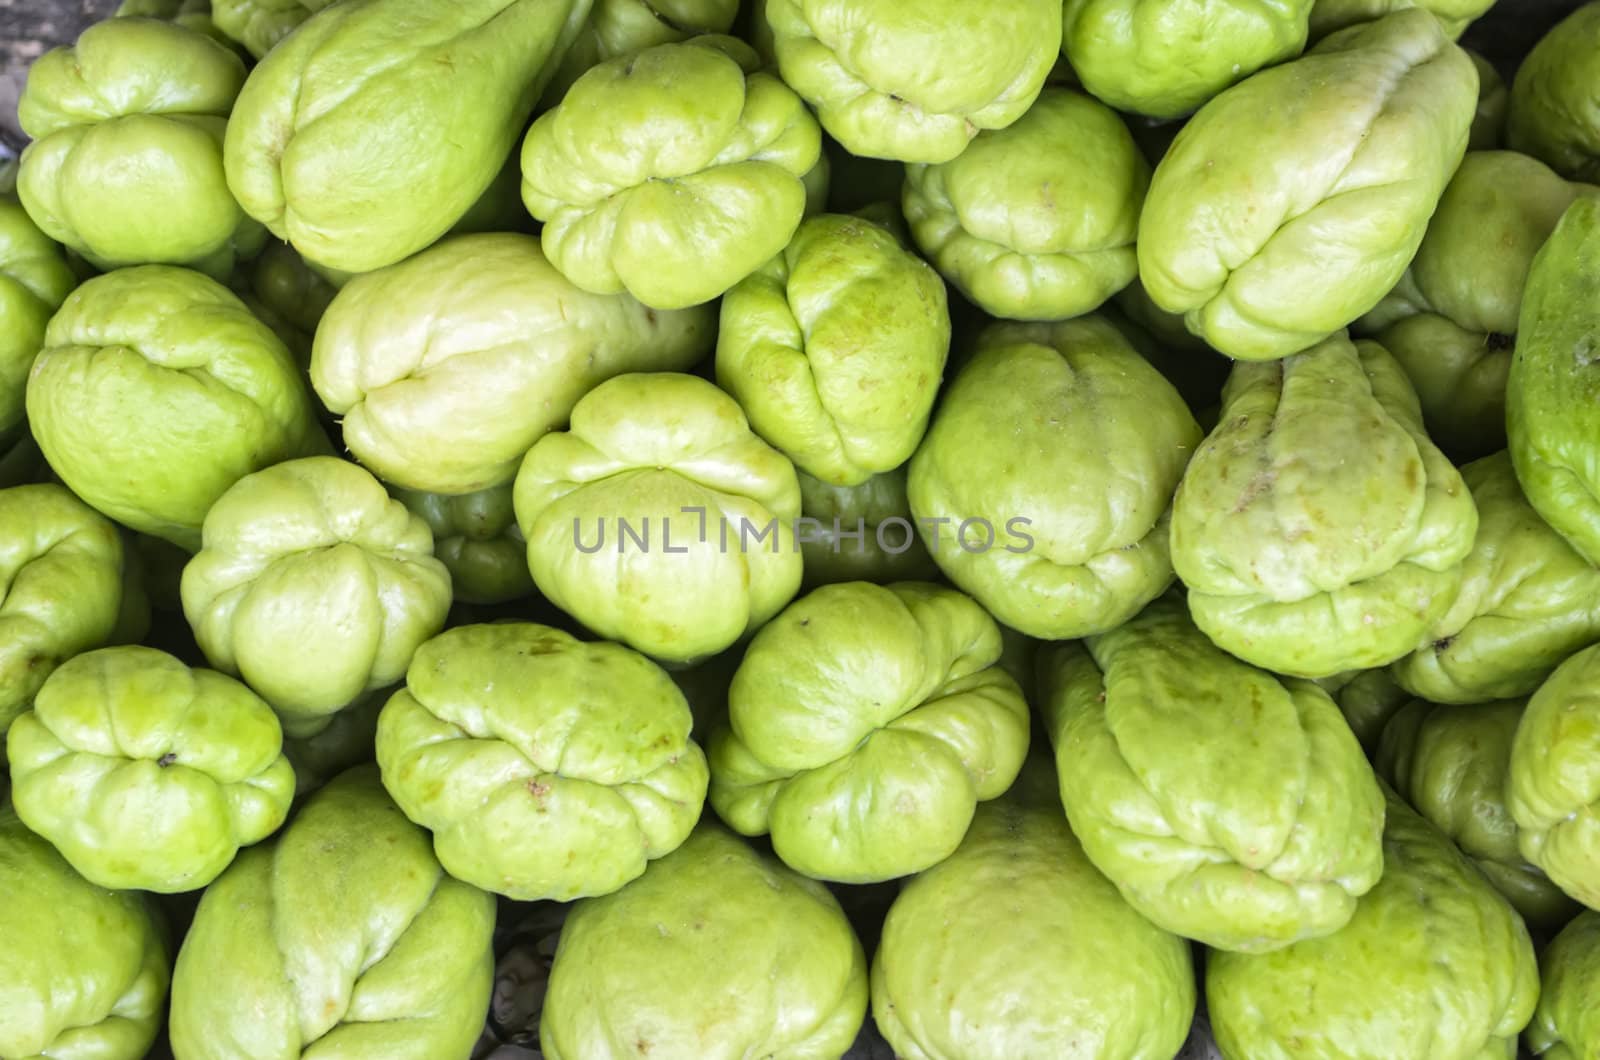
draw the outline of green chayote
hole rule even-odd
[[[1240,360],[1272,360],[1314,346],[1367,312],[1398,282],[1421,241],[1428,218],[1466,149],[1478,91],[1474,65],[1428,12],[1411,8],[1334,34],[1296,60],[1258,73],[1210,100],[1184,127],[1155,169],[1140,221],[1137,248],[1140,277],[1157,306],[1184,315],[1189,329],[1223,353]]]
[[[442,629],[451,600],[451,574],[433,554],[433,537],[425,521],[388,495],[381,483],[357,465],[328,455],[283,462],[241,479],[217,500],[205,519],[202,548],[182,571],[182,609],[211,665],[240,677],[278,712],[291,736],[309,736],[328,723],[330,716],[363,694],[395,682],[404,674],[417,647]]]
[[[234,39],[216,26],[213,17],[213,6],[211,0],[122,0],[111,17],[124,18],[128,17],[161,19],[204,34],[231,48],[236,47]]]
[[[1332,696],[1361,745],[1369,751],[1375,749],[1390,718],[1412,700],[1413,696],[1396,683],[1389,668],[1377,668],[1368,670],[1348,671],[1315,681]]]
[[[731,31],[740,7],[740,0],[594,0],[591,13],[544,90],[543,105],[556,106],[581,75],[600,63],[621,56],[631,55],[654,45],[679,42],[701,34],[727,34]]]
[[[782,253],[730,290],[722,299],[715,362],[716,381],[742,405],[756,433],[790,457],[798,470],[838,486],[854,486],[906,463],[923,436],[942,377],[951,337],[946,289],[937,272],[909,251],[887,229],[853,216],[826,214],[804,221]]]
[[[1505,138],[1509,100],[1509,89],[1499,71],[1480,54],[1468,49],[1468,54],[1477,69],[1480,87],[1478,105],[1470,136],[1469,151],[1493,150],[1502,147]]]
[[[1600,995],[1600,912],[1586,911],[1570,922],[1541,953],[1542,987],[1538,1008],[1524,1038],[1534,1055],[1554,1060],[1586,1060],[1600,1050],[1600,1005],[1595,1004]]]
[[[212,17],[217,28],[244,46],[247,51],[258,60],[314,13],[329,5],[333,0],[212,0]]]
[[[22,206],[9,196],[0,195],[0,451],[13,446],[25,433],[25,390],[28,374],[43,343],[49,319],[78,283],[59,247],[34,224]]]
[[[1119,115],[1097,100],[1068,88],[1048,87],[1023,117],[1002,129],[980,133],[959,157],[939,165],[908,165],[902,201],[907,222],[919,247],[959,291],[988,313],[1011,320],[1059,320],[1093,311],[1136,277],[1134,238],[1151,170]]]
[[[286,243],[274,239],[249,267],[249,289],[261,304],[291,327],[302,338],[295,344],[306,352],[304,360],[309,361],[311,340],[337,291],[333,284],[312,270],[294,249]]]
[[[219,672],[190,668],[174,657],[146,646],[102,648],[77,656],[58,667],[39,690],[31,710],[13,722],[6,743],[16,812],[29,827],[52,843],[84,878],[103,887],[176,893],[203,888],[227,867],[239,850],[268,836],[284,822],[295,787],[293,769],[281,753],[281,728],[268,706],[245,686]]]
[[[873,476],[857,486],[833,486],[799,472],[802,516],[797,525],[796,536],[804,561],[804,587],[811,588],[827,583],[862,581],[884,583],[909,580],[930,580],[938,577],[938,570],[913,524],[906,486],[905,466]]]
[[[710,801],[723,820],[743,835],[771,834],[774,851],[791,867],[811,877],[859,884],[893,879],[926,869],[956,850],[979,802],[1001,796],[1018,774],[1029,744],[1028,708],[1014,679],[997,664],[1002,650],[1000,629],[974,600],[956,591],[925,583],[874,584],[855,582],[822,586],[793,603],[754,636],[729,687],[729,724],[713,733],[708,749],[712,773]]]
[[[1507,146],[1541,159],[1567,178],[1600,184],[1600,1],[1581,5],[1546,34],[1523,59],[1512,82],[1507,119]]]
[[[1265,952],[1343,929],[1382,872],[1383,797],[1370,765],[1330,696],[1310,682],[1277,677],[1240,662],[1213,646],[1190,622],[1181,602],[1169,596],[1113,632],[1053,648],[1041,659],[1042,704],[1055,752],[1063,806],[1086,853],[1134,908],[1158,925],[1223,951]]]
[[[1172,505],[1171,557],[1196,622],[1220,647],[1257,666],[1284,674],[1315,678],[1386,665],[1417,648],[1454,602],[1478,525],[1476,506],[1460,474],[1425,435],[1415,394],[1395,360],[1374,342],[1352,342],[1342,333],[1278,362],[1236,364],[1224,391],[1220,422],[1192,459]]]
[[[390,695],[388,690],[380,690],[364,696],[332,716],[328,724],[311,735],[299,738],[284,735],[283,752],[295,770],[297,796],[302,796],[321,787],[334,777],[355,766],[375,761],[375,735],[379,714]]]
[[[1373,21],[1396,11],[1412,8],[1420,8],[1434,15],[1442,25],[1449,39],[1459,38],[1469,24],[1485,13],[1496,0],[1316,0],[1310,14],[1311,35],[1316,38],[1356,24]]]
[[[450,572],[453,600],[476,604],[497,604],[532,595],[534,587],[528,567],[525,542],[515,520],[511,483],[507,483],[463,495],[434,494],[396,489],[393,495],[427,523],[434,537],[434,554]]]

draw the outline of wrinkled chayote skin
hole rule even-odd
[[[1446,189],[1417,254],[1397,288],[1363,322],[1379,326],[1374,337],[1399,360],[1416,389],[1430,435],[1450,454],[1477,459],[1505,446],[1505,391],[1525,285],[1533,259],[1568,207],[1581,194],[1600,195],[1600,188],[1569,183],[1541,162],[1513,151],[1469,152]]]
[[[1538,1008],[1524,1036],[1533,1054],[1553,1060],[1584,1060],[1600,1048],[1600,1006],[1595,1003],[1600,994],[1600,912],[1586,911],[1570,922],[1541,953],[1542,988]]]
[[[499,604],[531,595],[535,590],[528,567],[525,542],[515,520],[510,482],[468,494],[448,495],[395,489],[393,495],[426,522],[434,538],[434,554],[450,573],[453,599],[470,604]]]
[[[544,91],[543,106],[556,106],[581,75],[599,63],[621,56],[628,56],[654,45],[679,42],[701,34],[730,34],[741,5],[740,0],[594,0],[590,15],[568,50]]]
[[[1062,49],[1087,91],[1119,110],[1167,119],[1185,116],[1220,92],[1262,68],[1296,57],[1306,45],[1311,0],[1066,0]]]
[[[491,895],[448,876],[430,851],[427,832],[407,821],[386,795],[371,766],[344,772],[306,802],[279,838],[243,854],[203,896],[174,966],[170,1030],[173,1051],[178,1060],[217,1060],[245,1056],[291,1060],[304,1056],[335,1056],[348,1060],[431,1060],[469,1055],[480,1033],[493,986],[495,903]]]
[[[1224,951],[1263,952],[1340,930],[1382,873],[1383,797],[1371,768],[1330,696],[1310,682],[1279,678],[1235,660],[1211,644],[1192,624],[1179,601],[1168,596],[1116,631],[1052,648],[1042,658],[1042,704],[1055,751],[1062,803],[1086,853],[1132,905],[1157,925]]]
[[[674,373],[639,373],[616,377],[595,388],[573,407],[568,431],[547,433],[529,451],[516,477],[513,499],[535,585],[546,598],[599,635],[671,663],[690,663],[720,652],[764,624],[791,600],[799,587],[804,563],[794,541],[794,523],[800,512],[800,487],[789,459],[756,437],[736,401],[702,378]]]
[[[201,522],[214,501],[240,478],[272,463],[326,449],[308,390],[283,342],[222,285],[196,272],[164,265],[123,269],[89,280],[72,293],[51,321],[27,386],[26,405],[32,431],[52,468],[77,495],[103,513],[134,530],[159,536],[193,552],[199,547]]]
[[[60,664],[78,654],[116,641],[141,639],[149,624],[148,603],[117,527],[57,484],[41,483],[0,490],[0,739],[17,716],[27,709],[41,685]]]
[[[1418,8],[1433,14],[1440,22],[1447,36],[1453,40],[1459,38],[1469,25],[1493,6],[1495,0],[1316,0],[1309,16],[1312,38],[1318,38],[1356,24],[1373,21],[1400,10]]]
[[[955,158],[981,130],[1003,128],[1020,119],[1037,98],[1058,55],[1061,39],[1061,8],[1051,0],[996,0],[977,6],[957,0],[767,0],[765,13],[782,78],[815,108],[825,130],[852,155],[932,165]]]
[[[270,51],[250,74],[228,123],[224,155],[228,185],[244,209],[311,261],[345,272],[367,272],[395,263],[431,244],[452,227],[490,185],[521,132],[550,71],[589,13],[591,0],[349,0],[319,11]]]
[[[1429,631],[1425,645],[1392,665],[1395,680],[1418,696],[1436,703],[1468,704],[1531,694],[1557,665],[1582,648],[1600,640],[1600,571],[1579,555],[1537,515],[1523,496],[1508,455],[1504,451],[1467,465],[1461,472],[1480,515],[1474,545],[1463,565],[1462,586],[1452,605]]]
[[[1255,665],[1283,674],[1313,678],[1387,665],[1418,647],[1455,601],[1479,521],[1473,498],[1459,472],[1426,436],[1414,391],[1393,358],[1374,342],[1352,342],[1342,332],[1307,351],[1273,363],[1237,363],[1225,387],[1219,425],[1196,452],[1172,503],[1171,557],[1197,625],[1222,648]]]
[[[1413,696],[1395,682],[1388,667],[1361,671],[1349,671],[1326,678],[1319,679],[1315,682],[1332,696],[1361,745],[1370,752],[1375,749],[1390,718],[1412,700]]]
[[[285,820],[294,790],[293,769],[281,753],[281,727],[267,705],[241,683],[214,671],[190,668],[174,657],[146,646],[101,648],[75,657],[55,670],[37,693],[32,710],[15,720],[6,739],[16,812],[29,827],[52,843],[84,878],[103,887],[177,893],[203,888],[225,869],[239,850],[273,833]]]
[[[560,104],[534,122],[522,147],[523,203],[543,223],[542,246],[553,265],[579,288],[599,294],[629,293],[653,309],[679,309],[712,301],[779,253],[797,229],[807,204],[803,178],[821,158],[821,130],[800,99],[773,74],[760,71],[756,52],[734,37],[706,35],[609,60],[584,73]]]
[[[1579,7],[1550,30],[1523,59],[1513,80],[1507,118],[1507,146],[1539,158],[1570,179],[1600,184],[1600,2],[1589,2]]]
[[[165,1010],[170,962],[162,928],[144,896],[107,890],[85,881],[47,842],[24,827],[10,807],[0,804],[0,933],[0,1054],[9,1057],[92,1057],[98,1060],[142,1060],[154,1041]]]
[[[850,487],[831,486],[802,472],[798,475],[801,492],[802,517],[796,531],[804,562],[804,586],[810,589],[822,584],[853,581],[887,582],[936,579],[940,573],[917,532],[906,493],[906,468],[902,466]]]
[[[1509,98],[1509,88],[1496,68],[1480,54],[1468,49],[1479,77],[1479,101],[1470,136],[1469,151],[1493,150],[1502,147],[1505,139]]]
[[[314,13],[329,5],[333,0],[212,0],[212,16],[217,28],[244,46],[249,53],[258,60]]]
[[[1446,184],[1466,150],[1479,87],[1473,64],[1428,12],[1412,8],[1338,32],[1296,60],[1258,73],[1209,101],[1183,128],[1155,170],[1138,227],[1139,275],[1153,300],[1164,310],[1185,314],[1189,329],[1226,355],[1243,360],[1273,360],[1311,347],[1368,312],[1399,280],[1414,254]]]
[[[229,190],[221,164],[224,131],[232,105],[245,79],[245,65],[236,53],[203,33],[152,18],[113,18],[90,26],[73,46],[55,49],[34,61],[18,106],[19,125],[34,140],[23,153],[17,188],[21,201],[42,231],[102,268],[148,263],[191,264],[225,275],[237,248],[247,255],[262,244],[261,227],[245,215]]]
[[[425,521],[388,495],[381,483],[357,465],[328,455],[283,462],[241,479],[218,500],[206,517],[202,548],[183,570],[181,590],[184,613],[211,666],[241,677],[277,711],[291,735],[308,737],[328,722],[329,717],[362,694],[395,682],[404,674],[417,647],[442,629],[451,601],[451,574],[433,554],[433,537]]]
[[[1038,1057],[1093,1057],[1102,1060],[1171,1060],[1191,1030],[1196,994],[1190,947],[1137,914],[1089,861],[1062,815],[1048,759],[1034,756],[1008,794],[980,806],[958,851],[903,886],[888,913],[870,971],[874,1021],[899,1057],[909,1060],[1014,1060]]]
[[[617,1060],[645,1055],[731,1060],[754,1056],[823,1058],[845,1055],[862,1024],[868,1000],[867,967],[862,947],[834,896],[821,884],[796,874],[708,820],[679,847],[617,893],[580,901],[567,916],[551,970],[540,1029],[540,1046],[546,1060]]]
[[[939,165],[908,165],[901,205],[917,244],[954,286],[986,312],[1005,319],[1049,321],[1075,317],[1094,310],[1133,279],[1138,271],[1133,242],[1151,170],[1119,115],[1097,100],[1069,88],[1046,87],[1028,113],[1003,129],[981,133],[959,157]]]
[[[1567,894],[1592,909],[1600,909],[1600,695],[1600,648],[1599,644],[1578,653],[1559,666],[1530,699],[1512,744],[1507,803],[1518,830],[1521,853]]]
[[[565,632],[531,622],[457,626],[420,647],[407,674],[405,688],[390,699],[380,715],[375,749],[385,785],[408,818],[431,830],[439,859],[455,877],[518,900],[571,900],[615,891],[684,841],[701,815],[708,780],[705,755],[690,737],[693,717],[681,691],[660,667],[620,644],[580,642]]]
[[[1224,1056],[1297,1060],[1344,1060],[1356,1057],[1395,1060],[1484,1060],[1515,1055],[1515,1039],[1534,1011],[1539,983],[1533,945],[1522,919],[1462,853],[1392,793],[1388,792],[1383,850],[1384,874],[1343,930],[1266,954],[1212,953],[1207,961],[1206,998],[1213,1033]]]
[[[11,447],[25,435],[25,390],[28,374],[42,345],[49,320],[78,282],[59,247],[35,225],[21,205],[11,196],[0,194],[0,452]]]
[[[571,284],[545,257],[535,237],[518,234],[477,234],[451,238],[392,267],[354,278],[337,293],[316,331],[311,363],[312,384],[326,406],[341,418],[344,443],[355,456],[387,482],[417,491],[463,494],[510,482],[523,455],[546,432],[565,423],[578,399],[604,379],[630,371],[684,371],[711,350],[716,317],[709,308],[657,313],[625,294],[595,295]]]
[[[1167,512],[1174,489],[1201,435],[1198,425],[1174,388],[1104,319],[1092,316],[1051,324],[997,324],[984,332],[977,354],[958,372],[934,415],[928,434],[909,466],[908,495],[921,535],[945,576],[984,605],[997,620],[1025,634],[1045,639],[1070,639],[1115,628],[1166,589],[1173,578],[1167,550]]]
[[[790,457],[797,469],[833,485],[853,486],[905,464],[923,437],[942,377],[950,342],[950,321],[945,285],[936,271],[909,251],[885,228],[853,216],[827,214],[805,220],[782,253],[730,290],[721,302],[715,366],[717,382],[742,405],[756,433]]]
[[[771,833],[774,850],[788,865],[810,877],[852,883],[880,882],[922,871],[955,851],[979,803],[1001,795],[1015,778],[1029,747],[1029,710],[1013,677],[997,665],[1002,650],[1000,629],[975,601],[959,592],[927,583],[872,584],[855,582],[823,586],[794,602],[753,637],[729,689],[729,725],[715,732],[708,747],[712,768],[711,803],[725,822],[744,835]]]
[[[1506,808],[1505,791],[1513,738],[1525,706],[1524,700],[1508,700],[1465,706],[1442,706],[1415,699],[1395,714],[1385,729],[1374,758],[1375,768],[1409,804],[1471,858],[1531,927],[1557,928],[1577,912],[1576,906],[1518,851],[1518,830]]]
[[[1518,343],[1512,359],[1506,392],[1508,449],[1526,498],[1540,516],[1591,563],[1600,563],[1600,469],[1594,461],[1594,440],[1600,428],[1600,324],[1594,308],[1600,305],[1600,197],[1581,197],[1570,206],[1535,258],[1529,273],[1518,324]]]

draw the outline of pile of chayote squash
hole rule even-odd
[[[937,1060],[1170,1060],[1202,1021],[1225,1060],[1600,1059],[1600,0],[1578,6],[1503,73],[1456,42],[1493,0],[136,0],[32,64],[17,112],[28,142],[0,200],[0,1058],[236,1060],[830,1060],[847,1055]]]

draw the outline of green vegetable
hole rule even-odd
[[[1479,53],[1466,49],[1478,72],[1480,89],[1478,106],[1470,136],[1469,151],[1499,149],[1505,141],[1509,98],[1509,89],[1499,72]]]
[[[1507,121],[1507,146],[1539,158],[1569,179],[1600,183],[1600,1],[1581,5],[1546,34],[1522,60],[1512,84]]]
[[[16,445],[25,435],[25,391],[27,376],[43,343],[49,319],[78,283],[59,247],[37,228],[20,204],[8,196],[0,195],[0,451]]]
[[[1452,39],[1458,38],[1470,24],[1493,6],[1494,0],[1316,0],[1311,12],[1311,30],[1313,37],[1319,37],[1358,23],[1369,22],[1401,9],[1418,8],[1431,12],[1441,23],[1447,36]]]
[[[740,7],[740,0],[594,0],[591,12],[545,89],[542,105],[556,106],[580,76],[596,65],[614,58],[631,55],[654,45],[679,42],[703,34],[726,34],[730,32]]]
[[[1411,694],[1397,684],[1388,667],[1362,671],[1350,671],[1327,678],[1317,679],[1316,683],[1333,697],[1358,740],[1369,752],[1377,746],[1383,730],[1392,716],[1412,699]]]
[[[1538,1009],[1526,1033],[1526,1042],[1534,1054],[1556,1060],[1580,1060],[1593,1055],[1600,1042],[1600,1006],[1595,1005],[1595,998],[1600,995],[1600,913],[1587,910],[1566,926],[1541,955],[1542,987]]]
[[[278,43],[314,13],[329,5],[333,0],[212,0],[213,16],[217,28],[244,46],[249,53],[260,60]]]
[[[472,493],[452,496],[394,489],[394,496],[426,522],[434,537],[434,553],[450,573],[453,599],[466,603],[485,604],[503,603],[531,595],[535,591],[526,560],[526,546],[515,520],[510,482]]]
[[[798,476],[801,492],[802,516],[796,532],[804,563],[804,587],[813,588],[822,584],[853,581],[888,582],[937,578],[938,570],[916,530],[906,492],[906,470],[905,466],[873,476],[857,486],[832,486],[801,472]]]

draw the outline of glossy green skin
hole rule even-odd
[[[1361,745],[1370,751],[1376,747],[1390,718],[1412,700],[1412,695],[1396,684],[1388,667],[1362,671],[1351,671],[1317,680],[1317,684],[1332,696]]]
[[[1262,68],[1296,57],[1305,46],[1313,0],[1203,0],[1197,4],[1180,0],[1067,0],[1064,9],[1063,51],[1087,91],[1119,110],[1163,118],[1177,118],[1189,113],[1220,92]]]
[[[1600,374],[1593,366],[1600,357],[1600,255],[1600,197],[1581,198],[1572,204],[1533,260],[1519,316],[1519,336],[1506,388],[1508,449],[1527,499],[1540,516],[1590,562],[1600,561],[1600,468],[1595,464],[1593,440],[1600,431]]]
[[[1419,8],[1433,14],[1441,23],[1446,34],[1452,40],[1459,38],[1468,26],[1493,6],[1495,0],[1316,0],[1310,14],[1311,35],[1315,39],[1353,25],[1371,21],[1400,10]]]
[[[1219,425],[1200,447],[1175,495],[1170,552],[1196,622],[1219,646],[1246,661],[1277,673],[1313,678],[1387,665],[1418,647],[1455,601],[1479,521],[1474,501],[1460,474],[1425,435],[1415,394],[1394,359],[1373,342],[1352,343],[1342,334],[1278,363],[1238,363],[1225,387]]]
[[[1600,685],[1600,648],[1597,644],[1564,661],[1530,699],[1512,744],[1506,803],[1518,828],[1521,853],[1567,894],[1590,908],[1600,909],[1600,698],[1595,691]]]
[[[203,547],[184,568],[180,588],[184,613],[211,666],[241,678],[278,712],[288,733],[301,737],[313,734],[336,712],[361,695],[399,680],[419,645],[442,630],[451,601],[451,574],[433,554],[433,537],[425,521],[388,495],[381,484],[358,465],[326,455],[283,462],[241,479],[218,500],[205,518]]]
[[[896,581],[937,579],[939,572],[915,528],[906,491],[907,470],[905,466],[873,476],[857,486],[845,487],[829,485],[801,472],[799,477],[803,515],[796,532],[804,562],[804,586],[809,589],[824,584],[864,580],[883,584]],[[807,519],[817,521],[815,526],[805,523]]]
[[[1519,853],[1517,827],[1506,808],[1505,791],[1513,738],[1526,703],[1521,700],[1506,700],[1469,706],[1439,706],[1416,699],[1395,714],[1385,729],[1373,762],[1378,771],[1424,817],[1471,858],[1532,928],[1557,929],[1575,914],[1577,906]]]
[[[1016,320],[1060,320],[1093,311],[1132,280],[1138,271],[1133,242],[1151,170],[1119,115],[1097,100],[1069,88],[1046,88],[1028,113],[1003,129],[981,133],[959,157],[939,165],[908,165],[901,205],[919,248],[966,297],[993,316]]]
[[[741,5],[740,0],[594,0],[592,11],[546,87],[541,105],[556,106],[579,77],[591,68],[610,59],[630,55],[656,45],[683,41],[702,34],[730,34]]]
[[[640,373],[616,377],[595,388],[573,407],[569,431],[548,433],[529,450],[516,477],[513,501],[535,584],[546,598],[598,634],[670,663],[691,663],[721,652],[764,624],[791,600],[799,587],[804,563],[793,538],[800,507],[799,481],[788,459],[755,436],[737,402],[702,378],[674,373]]]
[[[1001,656],[1000,629],[974,600],[956,591],[925,583],[898,583],[887,587],[857,582],[823,586],[798,600],[755,635],[729,689],[729,725],[714,732],[708,747],[712,771],[710,802],[724,821],[744,835],[771,833],[774,850],[789,866],[813,878],[852,883],[881,882],[924,870],[951,854],[961,842],[978,803],[1002,795],[1017,775],[1030,743],[1028,707],[1011,675],[995,664]]]
[[[233,293],[197,272],[165,266],[142,266],[113,272],[86,282],[70,295],[49,325],[27,386],[26,405],[32,431],[52,468],[74,492],[98,510],[134,530],[159,536],[191,551],[199,548],[201,524],[209,507],[236,481],[254,470],[328,446],[315,421],[310,395],[287,348]]]
[[[251,55],[258,60],[314,13],[329,5],[332,0],[212,0],[213,18],[217,28],[244,46]]]
[[[493,987],[493,896],[447,876],[429,849],[427,833],[406,820],[386,796],[374,768],[363,767],[341,774],[308,801],[279,838],[245,853],[203,896],[174,968],[170,1036],[176,1060],[221,1060],[248,1056],[262,1060],[338,1057],[342,1060],[455,1060],[471,1055]]]
[[[819,163],[821,130],[800,99],[774,75],[760,71],[755,51],[733,37],[709,35],[602,62],[583,75],[557,107],[541,116],[529,131],[522,148],[523,200],[530,213],[544,224],[541,243],[552,264],[579,288],[599,294],[629,293],[653,309],[680,309],[712,301],[782,251],[802,219],[808,197],[802,178]]]
[[[453,600],[476,604],[498,604],[528,596],[535,592],[526,557],[526,545],[515,519],[510,482],[468,494],[452,496],[395,489],[394,496],[428,524],[434,538],[434,553],[450,573]]]
[[[273,240],[251,266],[250,286],[262,303],[309,338],[314,333],[337,292],[337,288],[309,268],[303,259],[286,243]]]
[[[693,718],[683,694],[662,669],[624,646],[602,642],[584,643],[557,629],[531,623],[515,622],[455,627],[420,647],[406,676],[406,688],[388,700],[379,718],[375,749],[386,787],[409,818],[433,831],[435,852],[451,875],[516,900],[568,900],[613,892],[645,871],[649,862],[673,851],[687,837],[701,814],[707,785],[706,757],[690,737]]]
[[[260,249],[261,231],[233,199],[224,176],[222,158],[224,126],[245,78],[245,65],[235,52],[200,32],[155,19],[115,18],[90,26],[74,46],[55,49],[34,62],[17,109],[21,127],[34,141],[24,151],[17,184],[21,201],[41,231],[103,268],[149,263],[188,264],[226,274],[235,250]]]
[[[1350,924],[1335,934],[1262,955],[1212,953],[1207,961],[1206,998],[1213,1032],[1224,1056],[1269,1060],[1486,1060],[1515,1057],[1516,1037],[1533,1014],[1539,987],[1534,949],[1525,924],[1487,879],[1438,831],[1389,792],[1384,837],[1384,874],[1377,886],[1362,899]]]
[[[853,155],[915,163],[937,164],[955,158],[982,129],[1001,129],[1020,119],[1036,99],[1058,55],[1061,39],[1061,6],[1051,0],[1000,0],[977,6],[953,0],[768,0],[765,11],[781,76],[816,110],[825,130]]]
[[[1600,2],[1589,2],[1580,7],[1549,31],[1524,58],[1513,80],[1507,122],[1507,146],[1539,158],[1570,179],[1600,183]]]
[[[1469,57],[1447,39],[1434,16],[1414,8],[1330,36],[1300,59],[1260,72],[1212,99],[1185,125],[1155,170],[1140,220],[1137,249],[1140,277],[1157,306],[1185,316],[1188,328],[1224,354],[1243,360],[1274,360],[1313,346],[1366,313],[1397,283],[1418,248],[1428,219],[1465,151],[1477,98],[1477,77]]]
[[[0,951],[0,1055],[19,1060],[90,1057],[100,1060],[139,1060],[148,1054],[164,1015],[169,976],[169,957],[160,925],[143,896],[106,890],[83,880],[47,842],[30,832],[6,805],[0,808],[0,937],[6,940]]]
[[[716,318],[710,308],[657,313],[625,294],[593,295],[572,284],[547,260],[536,237],[519,234],[477,234],[451,238],[397,265],[352,279],[335,296],[315,334],[310,378],[323,403],[341,419],[344,444],[383,480],[414,490],[461,494],[511,482],[522,457],[541,436],[565,423],[578,399],[603,380],[631,371],[685,371],[711,349]]]
[[[100,649],[77,656],[56,669],[37,694],[31,711],[16,719],[7,736],[7,748],[16,812],[30,828],[51,842],[84,878],[103,887],[177,893],[204,888],[226,868],[239,850],[268,836],[284,822],[294,790],[293,769],[281,753],[281,726],[265,703],[241,683],[211,670],[192,670],[174,657],[151,648],[130,646]]]
[[[1171,495],[1200,437],[1200,428],[1174,388],[1105,319],[1091,316],[1053,324],[997,324],[983,334],[978,351],[950,384],[909,470],[908,494],[920,533],[946,577],[985,606],[1000,622],[1040,639],[1068,639],[1105,631],[1121,624],[1167,588],[1173,577],[1167,549],[1167,512]],[[996,534],[992,548],[983,551],[980,525],[958,540],[961,522],[986,518]]]
[[[1056,754],[1062,802],[1088,857],[1115,883],[1129,904],[1159,926],[1219,950],[1265,952],[1341,930],[1382,873],[1383,797],[1363,752],[1328,694],[1309,682],[1278,678],[1237,661],[1212,645],[1190,622],[1180,601],[1168,597],[1112,633],[1053,648],[1043,657],[1041,705]]]
[[[1595,1003],[1600,994],[1600,913],[1587,910],[1566,926],[1541,954],[1542,986],[1539,1006],[1525,1034],[1525,1039],[1533,1054],[1552,1060],[1586,1060],[1600,1050],[1600,1006]]]
[[[854,486],[906,463],[923,437],[941,381],[951,338],[946,289],[937,272],[909,251],[887,229],[852,216],[826,214],[804,221],[784,251],[728,292],[721,304],[715,366],[717,383],[742,405],[755,431],[791,459],[798,470],[837,486]]]
[[[1509,97],[1509,89],[1499,72],[1480,54],[1469,49],[1468,54],[1477,70],[1479,78],[1479,101],[1469,140],[1469,151],[1500,149],[1505,140]]]
[[[958,851],[903,886],[888,913],[871,971],[873,1013],[877,1027],[903,1060],[1170,1060],[1184,1044],[1194,1014],[1195,984],[1189,944],[1151,924],[1132,909],[1087,858],[1061,812],[1049,762],[1034,757],[1008,795],[980,806]]]
[[[24,432],[24,399],[27,376],[43,342],[48,321],[78,282],[57,245],[39,230],[19,203],[10,196],[0,194],[0,448],[14,444]]]
[[[540,1027],[540,1046],[546,1060],[619,1060],[647,1055],[733,1060],[756,1056],[796,1060],[827,1060],[845,1055],[863,1022],[868,1000],[867,967],[862,948],[836,900],[825,887],[760,854],[712,822],[701,824],[685,843],[617,893],[579,902],[567,916],[551,971]]]
[[[1504,451],[1467,465],[1461,472],[1480,514],[1478,533],[1463,567],[1462,587],[1453,604],[1428,633],[1427,644],[1392,665],[1394,678],[1414,694],[1436,703],[1466,704],[1530,695],[1563,660],[1600,639],[1600,571],[1578,554],[1538,516],[1523,496],[1508,455]]]
[[[310,260],[344,272],[366,272],[390,265],[428,246],[452,227],[489,186],[520,134],[556,58],[576,34],[590,8],[590,0],[461,0],[443,5],[427,0],[350,0],[316,13],[262,59],[240,93],[223,145],[227,182],[243,208]]]

